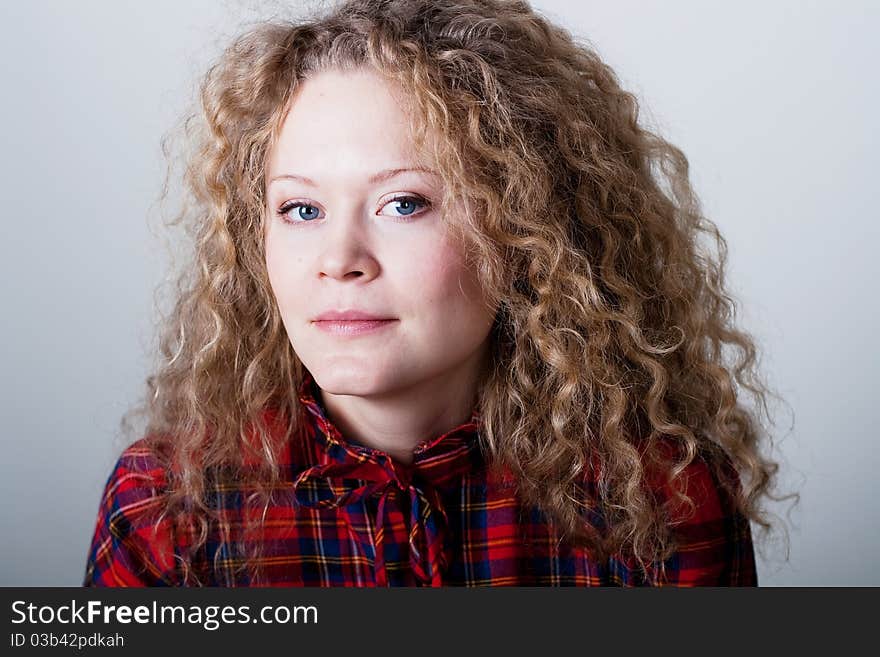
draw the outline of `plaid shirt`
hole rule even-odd
[[[526,507],[519,501],[510,475],[493,475],[480,454],[478,435],[481,417],[476,409],[469,421],[417,446],[411,466],[402,466],[383,452],[346,441],[327,416],[313,379],[307,375],[299,396],[310,420],[298,439],[288,440],[282,459],[286,487],[267,510],[259,538],[262,543],[264,583],[273,586],[471,586],[494,585],[537,586],[665,585],[670,586],[757,586],[757,580],[750,525],[743,516],[735,512],[705,463],[696,459],[687,470],[688,494],[695,498],[696,512],[674,530],[680,548],[663,564],[664,580],[644,580],[632,559],[618,555],[601,562],[591,559],[585,549],[558,542],[540,510]],[[193,533],[168,519],[158,518],[166,479],[163,469],[141,439],[123,452],[106,484],[86,567],[84,586],[181,586],[180,555]],[[212,502],[222,513],[193,567],[208,577],[207,585],[248,586],[247,576],[235,570],[243,562],[230,555],[222,540],[238,539],[243,522],[241,489],[215,489]],[[589,520],[601,528],[602,518],[588,509]],[[208,567],[219,563],[219,574]]]

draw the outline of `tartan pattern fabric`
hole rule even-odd
[[[328,418],[314,380],[307,374],[299,395],[308,420],[299,436],[287,441],[282,460],[287,477],[281,493],[266,510],[257,539],[262,549],[263,586],[270,586],[758,586],[749,521],[736,512],[704,461],[694,460],[684,474],[697,511],[674,527],[678,550],[662,564],[662,580],[645,579],[631,558],[617,554],[602,562],[592,559],[586,549],[557,541],[545,516],[537,509],[523,506],[510,473],[498,475],[485,464],[479,445],[480,413],[475,409],[469,421],[416,447],[413,463],[405,467],[378,450],[346,441]],[[160,515],[166,473],[142,439],[124,450],[106,483],[87,560],[83,586],[183,586],[180,556],[193,540],[195,530]],[[192,567],[203,574],[202,584],[217,586],[250,586],[242,560],[230,552],[229,543],[242,537],[244,492],[233,486],[215,487],[209,499],[220,515]],[[584,517],[601,529],[603,517],[588,507]],[[594,482],[584,481],[588,491],[595,492]]]

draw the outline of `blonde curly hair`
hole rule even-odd
[[[627,551],[644,570],[675,550],[666,512],[645,486],[650,471],[659,472],[678,492],[675,501],[690,504],[678,476],[696,457],[707,460],[743,515],[767,531],[773,526],[760,502],[771,493],[779,465],[761,453],[772,438],[739,397],[748,390],[766,411],[767,388],[756,375],[756,343],[734,325],[735,303],[723,286],[727,244],[713,223],[703,215],[688,178],[688,162],[681,150],[638,125],[638,103],[593,50],[519,0],[350,0],[308,19],[264,21],[233,40],[200,85],[201,108],[184,123],[190,151],[184,180],[192,197],[173,222],[186,226],[193,240],[194,254],[178,283],[173,308],[161,322],[160,359],[142,404],[128,414],[146,416],[146,438],[169,469],[162,513],[196,519],[191,550],[205,543],[216,512],[209,501],[212,486],[234,485],[248,491],[246,503],[265,510],[281,480],[277,462],[283,443],[301,420],[297,394],[304,372],[284,330],[264,265],[265,167],[295,90],[311,75],[327,69],[372,68],[408,90],[412,103],[412,128],[420,147],[432,148],[447,191],[440,209],[466,248],[490,300],[500,308],[492,334],[492,360],[479,389],[483,446],[493,466],[514,473],[523,500],[540,508],[564,538],[588,547],[597,558]],[[592,467],[599,476],[595,503],[606,519],[603,533],[585,522],[583,476]],[[279,409],[282,426],[267,427],[265,408]],[[714,239],[718,254],[700,243],[701,234]],[[187,581],[200,582],[183,557]],[[258,555],[247,560],[258,582]],[[447,211],[464,200],[467,214]],[[727,362],[725,345],[738,352]]]

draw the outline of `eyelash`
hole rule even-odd
[[[404,223],[408,223],[410,218],[419,216],[431,208],[431,203],[426,199],[418,195],[406,194],[408,195],[399,195],[387,200],[381,207],[384,207],[389,204],[401,201],[412,201],[422,206],[424,210],[409,215],[391,216],[387,215],[393,220]],[[316,219],[291,221],[287,216],[290,211],[299,207],[312,207],[318,209],[316,205],[302,201],[288,201],[281,206],[277,212],[278,216],[286,223],[291,224],[305,224],[314,222]]]

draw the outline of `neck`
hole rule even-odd
[[[469,420],[476,402],[481,373],[485,365],[486,352],[479,352],[467,362],[436,377],[370,396],[337,394],[321,390],[321,395],[328,417],[348,441],[383,451],[399,463],[407,465],[413,463],[413,452],[418,445],[440,435]]]

